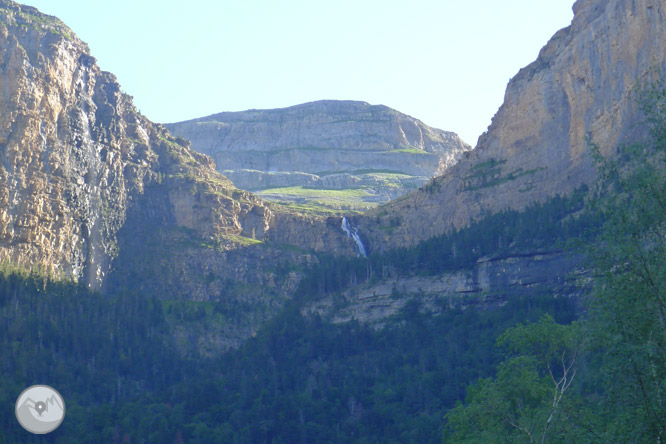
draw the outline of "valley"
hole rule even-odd
[[[535,442],[657,442],[666,439],[662,393],[666,379],[664,229],[666,97],[666,0],[577,0],[571,25],[555,34],[535,60],[510,79],[502,106],[474,149],[457,137],[385,106],[355,101],[322,100],[280,109],[222,113],[180,123],[158,124],[141,114],[113,74],[102,70],[86,44],[60,20],[9,0],[0,2],[0,442],[43,442],[20,428],[11,411],[17,394],[29,383],[44,382],[59,388],[67,402],[67,418],[47,442],[180,443],[412,443]]]

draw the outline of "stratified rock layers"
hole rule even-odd
[[[85,45],[55,18],[42,15],[35,9],[10,2],[0,2],[0,110],[0,145],[2,157],[0,168],[0,258],[30,267],[37,265],[69,276],[86,278],[91,284],[99,284],[107,273],[116,244],[115,236],[125,217],[125,210],[133,195],[141,193],[157,161],[157,155],[149,147],[156,137],[151,124],[137,113],[111,74],[100,71]]]
[[[374,106],[363,102],[347,101],[318,101],[281,109],[222,113],[194,120],[166,125],[172,133],[190,140],[194,149],[215,158],[218,169],[242,189],[257,190],[268,188],[299,186],[318,189],[335,189],[364,188],[371,189],[376,201],[385,201],[416,188],[454,164],[469,147],[456,134],[429,127],[418,120],[382,105]],[[394,174],[386,178],[382,173]]]
[[[619,143],[632,140],[641,135],[640,115],[634,94],[636,87],[666,73],[666,2],[662,0],[579,0],[574,6],[574,17],[571,26],[559,31],[541,51],[537,60],[520,71],[508,84],[504,101],[487,132],[479,138],[477,147],[444,174],[407,198],[373,211],[360,223],[362,232],[375,250],[398,245],[409,245],[466,224],[472,219],[508,208],[520,209],[535,201],[542,201],[554,195],[568,193],[581,184],[594,181],[596,173],[588,148],[589,140],[598,144],[603,154],[612,155]],[[395,226],[389,237],[382,226]]]
[[[250,335],[291,296],[305,266],[314,260],[312,250],[353,255],[355,246],[340,228],[341,221],[302,215],[272,207],[249,192],[236,189],[230,181],[216,171],[212,158],[189,149],[189,141],[172,137],[165,128],[140,115],[113,75],[100,70],[86,45],[59,20],[8,0],[0,0],[0,262],[30,269],[42,269],[64,278],[73,279],[105,292],[184,301],[211,301],[230,311],[208,335],[212,351],[237,344]]]

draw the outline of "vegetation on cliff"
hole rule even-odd
[[[484,217],[465,228],[432,238],[409,248],[396,248],[385,252],[377,251],[366,259],[343,257],[328,257],[313,267],[301,283],[295,297],[311,298],[315,295],[323,296],[342,291],[352,285],[370,284],[389,277],[419,275],[431,276],[453,271],[470,269],[481,259],[490,257],[497,258],[528,253],[543,253],[566,250],[570,240],[576,237],[589,238],[600,222],[598,214],[590,211],[583,211],[587,187],[583,186],[571,195],[566,197],[558,196],[543,203],[534,203],[523,211],[508,210]],[[383,228],[390,234],[392,228],[390,225]]]
[[[357,273],[359,280],[370,270],[372,280],[380,275],[382,260],[398,273],[437,273],[443,267],[467,268],[484,255],[497,255],[523,248],[552,248],[566,239],[568,233],[580,233],[592,222],[579,214],[583,199],[578,195],[571,199],[559,198],[525,212],[510,212],[480,221],[471,228],[433,240],[431,244],[364,259],[332,260],[324,259],[301,284],[296,300],[236,351],[202,355],[196,351],[207,336],[194,325],[215,326],[243,308],[229,305],[225,298],[201,302],[169,299],[141,289],[140,275],[102,296],[71,283],[55,282],[41,275],[6,271],[0,279],[5,288],[2,306],[6,341],[2,344],[6,377],[1,396],[10,404],[23,385],[46,380],[58,387],[68,401],[68,419],[52,438],[56,442],[87,442],[102,439],[111,442],[315,442],[439,442],[444,426],[443,415],[464,397],[466,387],[480,377],[490,377],[501,356],[493,341],[503,330],[525,320],[538,321],[546,312],[565,325],[575,318],[576,302],[568,299],[554,299],[541,290],[527,298],[514,297],[502,308],[486,311],[452,309],[435,316],[422,311],[416,298],[378,330],[356,323],[336,325],[317,317],[303,317],[299,308],[326,292],[339,292],[349,281],[350,273]],[[1,432],[8,443],[25,437],[9,412]],[[33,362],[49,363],[46,367],[29,368]],[[519,237],[520,227],[533,229]],[[181,335],[173,335],[173,328],[180,328]]]
[[[618,158],[602,158],[594,148],[602,174],[591,207],[602,216],[603,224],[598,235],[586,248],[593,259],[598,277],[595,290],[588,300],[588,311],[581,324],[559,325],[550,320],[509,330],[503,337],[512,345],[494,378],[483,380],[469,388],[465,406],[461,404],[447,415],[452,432],[444,442],[466,443],[536,442],[546,443],[577,442],[605,443],[610,442],[655,443],[666,439],[666,305],[666,265],[663,259],[666,252],[666,136],[666,91],[660,84],[642,93],[642,104],[647,114],[652,136],[650,143],[622,147]]]
[[[344,213],[365,211],[418,188],[436,174],[440,174],[459,159],[470,148],[456,134],[429,127],[418,120],[381,105],[375,106],[362,102],[329,100],[308,103],[282,109],[222,113],[189,121],[165,125],[173,133],[191,140],[193,148],[214,158],[220,172],[226,175],[239,188],[252,191],[263,198],[309,211]]]

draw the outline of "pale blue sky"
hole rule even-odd
[[[387,105],[433,126],[458,133],[473,146],[502,102],[506,84],[519,69],[535,59],[539,50],[557,30],[571,23],[573,0],[338,0],[334,1],[204,0],[175,1],[133,0],[97,1],[85,0],[24,0],[46,13],[58,16],[88,43],[101,68],[116,73],[124,91],[134,96],[137,107],[152,120],[164,123],[199,117],[222,111],[283,107],[321,99],[347,99]]]

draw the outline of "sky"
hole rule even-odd
[[[227,111],[279,108],[322,99],[356,100],[389,106],[435,127],[457,133],[472,146],[485,130],[502,102],[508,81],[524,66],[535,60],[540,50],[555,32],[571,23],[573,0],[279,0],[119,0],[100,2],[85,0],[25,0],[21,1],[62,19],[87,44],[102,69],[116,74],[123,90],[134,97],[134,102],[144,115],[156,122],[169,123]]]

